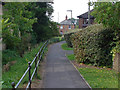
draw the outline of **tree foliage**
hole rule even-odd
[[[14,32],[13,30],[14,35],[20,36],[19,35],[19,30],[21,35],[21,36],[25,34],[24,33],[33,31],[32,30],[32,25],[35,21],[35,17],[34,19],[31,17],[35,16],[31,13],[33,12],[28,11],[26,8],[26,7],[29,3],[24,2],[26,3],[14,2],[8,3],[10,2],[6,3],[5,4],[3,10],[4,8],[3,12],[4,10],[3,14],[4,13],[3,17],[5,18],[9,18],[11,23],[15,24],[15,27],[13,28]]]
[[[114,39],[113,45],[115,42],[116,46],[116,50],[114,50],[115,52],[118,48],[120,53],[120,2],[95,2],[94,4],[93,2],[94,8],[94,10],[92,14],[95,18],[98,23],[102,23],[105,27],[108,27],[112,29],[113,31],[114,29],[114,33],[116,37]]]
[[[50,16],[52,15],[53,11],[53,6],[52,8],[51,4],[46,3],[42,3],[38,2],[40,3],[36,3],[36,5],[31,9],[35,11],[33,11],[35,14],[36,19],[37,17],[37,22],[33,24],[33,29],[37,36],[37,40],[38,42],[42,40],[45,40],[53,36],[52,34],[53,34],[56,28],[54,26],[56,25],[52,23],[55,23],[50,21]],[[55,28],[54,30],[52,29]]]
[[[2,29],[3,33],[2,32],[3,37],[3,41],[6,45],[8,50],[9,49],[14,49],[18,51],[20,55],[24,54],[24,52],[29,46],[34,45],[39,42],[45,40],[54,36],[58,35],[57,23],[51,21],[51,16],[53,12],[53,8],[52,5],[44,2],[10,2],[5,2],[3,6],[3,10],[2,27],[3,25]]]
[[[97,2],[95,3],[94,4],[94,12],[92,14],[95,18],[98,23],[102,23],[102,24],[115,30],[119,30],[120,28],[120,3],[118,2],[114,3],[110,2]]]

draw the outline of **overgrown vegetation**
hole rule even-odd
[[[61,45],[62,49],[65,50],[73,50],[73,48],[68,47],[67,43],[65,43]]]
[[[94,12],[93,10],[92,15],[97,19],[95,19],[97,23],[101,23],[106,27],[112,28],[110,29],[115,31],[114,32],[114,33],[116,37],[114,38],[114,42],[112,43],[116,44],[116,48],[115,46],[112,51],[114,57],[115,55],[115,54],[120,52],[120,17],[119,12],[120,14],[120,7],[119,9],[120,5],[120,1],[116,2],[117,1],[111,2],[99,2],[100,1],[98,0],[98,2],[97,2],[92,3],[94,7]]]
[[[60,35],[59,34],[57,26],[57,23],[51,21],[51,16],[54,10],[53,9],[52,5],[48,3],[42,2],[3,2],[3,11],[4,15],[2,17],[2,33],[3,43],[5,43],[6,47],[6,49],[13,51],[16,51],[22,58],[23,56],[25,51],[29,49],[38,43],[42,41],[44,41],[52,37]],[[4,58],[3,59],[4,61]]]
[[[92,88],[118,88],[118,82],[119,84],[118,79],[118,73],[112,70],[99,69],[91,68],[78,68],[78,69],[81,74],[89,84]]]
[[[111,67],[112,65],[112,55],[111,51],[113,46],[115,45],[113,44],[112,44],[114,36],[113,32],[114,31],[107,28],[105,28],[101,25],[93,25],[91,26],[90,26],[73,35],[72,36],[72,40],[74,51],[75,57],[77,62],[80,63],[90,63],[94,65],[101,66],[106,66]]]
[[[11,83],[14,82],[17,84],[17,83],[21,77],[24,73],[28,66],[28,62],[30,61],[31,62],[35,56],[35,54],[39,51],[40,47],[44,44],[42,43],[37,47],[32,49],[31,52],[26,52],[26,55],[25,53],[24,58],[22,58],[18,56],[14,56],[14,51],[13,53],[12,51],[13,55],[10,56],[10,61],[11,60],[15,60],[17,62],[13,64],[15,65],[10,65],[9,67],[5,67],[9,69],[6,73],[5,70],[2,75],[2,88],[12,88]],[[20,85],[20,87],[22,87],[24,83],[25,84],[28,83],[28,75],[27,73],[26,77],[25,77]],[[10,55],[11,51],[10,51],[5,54],[7,55]],[[34,68],[34,62],[32,66],[32,72]],[[8,56],[6,58],[6,59],[9,58]],[[47,50],[46,48],[45,53]],[[44,58],[44,55],[43,56]]]
[[[15,58],[20,58],[19,54],[15,51],[12,51],[8,49],[6,51],[5,49],[2,53],[2,60],[3,58],[2,64],[4,65],[8,63],[8,62],[15,61],[17,59]]]

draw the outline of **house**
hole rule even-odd
[[[73,29],[75,29],[75,26],[77,22],[77,20],[73,19],[68,19],[67,16],[66,16],[64,21],[60,22],[60,24],[58,26],[60,34],[64,34],[70,30]]]
[[[84,28],[88,26],[88,12],[85,13],[84,13],[81,15],[77,16],[78,19],[79,17],[79,28]],[[94,24],[94,17],[90,15],[90,24]],[[91,13],[93,10],[93,9],[89,12]]]

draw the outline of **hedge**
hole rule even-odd
[[[67,33],[69,34],[65,34],[64,37],[64,38],[66,42],[68,47],[73,47],[70,36],[74,33]]]
[[[88,27],[83,29],[77,33],[76,33],[71,36],[71,40],[73,45],[75,57],[77,62],[80,63],[86,63],[95,65],[100,66],[107,66],[111,67],[112,65],[112,53],[110,53],[112,49],[113,45],[112,44],[114,36],[114,31],[107,28],[104,28],[103,25],[99,24],[94,25],[88,26]]]
[[[64,33],[64,38],[68,46],[69,47],[73,47],[71,40],[71,35],[80,31],[82,29],[74,29],[76,30],[71,30],[65,34]]]

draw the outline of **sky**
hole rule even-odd
[[[52,5],[54,9],[54,14],[53,12],[52,17],[53,15],[52,20],[56,22],[60,22],[64,20],[65,20],[66,15],[69,17],[67,18],[71,18],[71,12],[66,11],[68,10],[72,10],[72,17],[76,19],[79,19],[76,17],[88,11],[88,1],[90,0],[54,0],[54,4]],[[90,7],[90,9],[93,9],[93,7]]]

